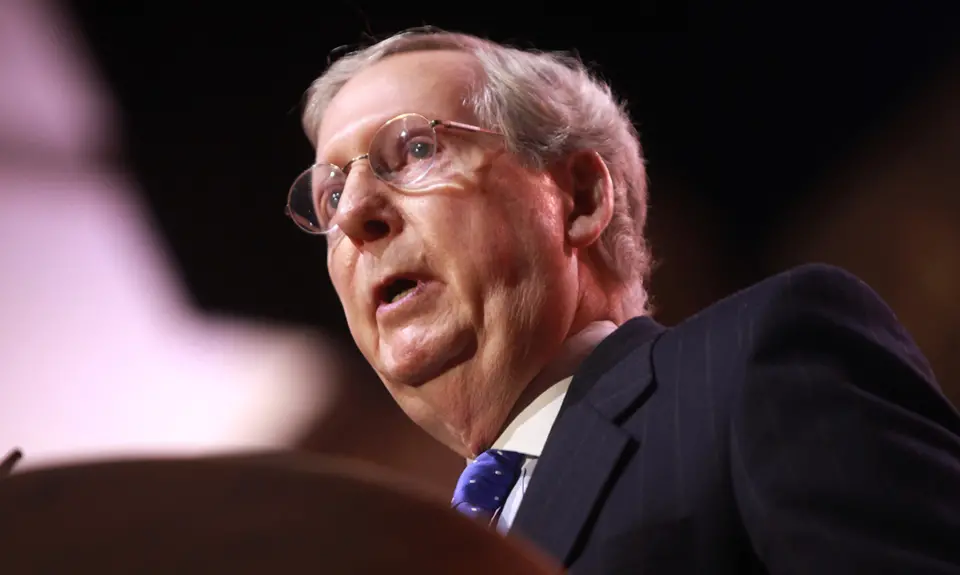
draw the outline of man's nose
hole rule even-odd
[[[355,166],[348,177],[341,198],[341,203],[338,207],[335,223],[356,245],[360,246],[393,236],[399,233],[403,223],[402,216],[394,204],[392,194],[387,185],[378,179],[368,166]]]

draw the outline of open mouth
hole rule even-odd
[[[403,277],[399,277],[391,280],[386,283],[380,288],[378,296],[380,305],[388,305],[399,301],[411,294],[421,285],[421,282],[415,279]]]

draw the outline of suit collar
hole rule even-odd
[[[617,426],[618,419],[631,408],[635,409],[646,400],[652,377],[649,346],[665,329],[650,318],[640,317],[628,321],[602,342],[580,366],[570,386],[558,419],[548,439],[527,493],[517,515],[513,529],[568,566],[596,505],[600,502],[611,475],[635,440]]]
[[[627,321],[596,347],[593,353],[584,360],[576,374],[567,395],[564,408],[577,404],[584,400],[612,421],[617,419],[623,410],[629,407],[645,390],[649,382],[648,378],[631,377],[629,370],[634,367],[635,362],[624,362],[625,359],[661,334],[666,329],[649,317],[641,316]]]

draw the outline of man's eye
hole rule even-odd
[[[329,194],[328,204],[331,210],[336,211],[342,194],[342,190],[337,190]]]
[[[337,211],[343,191],[341,187],[334,187],[329,189],[322,191],[319,196],[315,207],[320,217],[331,218]]]
[[[422,140],[418,141],[413,141],[407,144],[408,153],[414,160],[423,160],[431,158],[435,152],[433,143],[427,141]]]

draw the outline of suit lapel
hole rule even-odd
[[[601,502],[611,477],[635,440],[615,423],[622,414],[641,405],[648,398],[652,380],[649,345],[664,328],[647,318],[637,318],[626,323],[602,342],[584,362],[574,378],[560,414],[552,430],[512,528],[554,557],[568,564],[596,506]]]

